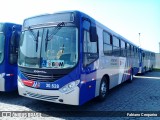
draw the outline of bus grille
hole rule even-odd
[[[39,74],[31,73],[23,72],[21,71],[25,77],[27,77],[28,80],[38,81],[45,82],[53,82],[62,77],[66,75],[62,74]]]
[[[27,92],[27,95],[30,97],[39,99],[48,100],[54,101],[58,99],[60,97],[58,96],[54,96],[42,95],[29,92]]]

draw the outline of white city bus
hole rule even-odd
[[[120,35],[111,30],[84,13],[77,11],[65,11],[52,14],[49,14],[32,17],[24,20],[21,40],[20,43],[18,63],[19,68],[18,75],[18,90],[20,95],[31,98],[36,99],[58,103],[74,105],[81,105],[90,100],[97,97],[101,100],[105,99],[110,89],[118,85],[127,80],[132,81],[134,75],[138,74],[140,61],[139,56],[139,47],[134,44]]]
[[[139,72],[137,73],[144,73],[148,71],[152,71],[155,65],[155,53],[147,50],[141,49],[140,48],[140,53],[139,51],[140,57]]]

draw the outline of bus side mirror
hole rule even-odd
[[[90,38],[91,42],[97,42],[98,41],[98,37],[96,27],[91,26],[90,29],[90,34],[91,32],[90,36],[91,40]]]

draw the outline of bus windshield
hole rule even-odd
[[[78,30],[76,27],[72,27],[66,26],[68,27],[62,26],[58,26],[58,29],[57,26],[52,27],[48,27],[35,29],[29,29],[23,32],[22,33],[20,44],[19,54],[19,58],[18,63],[20,66],[27,67],[39,68],[54,69],[58,69],[71,68],[75,66],[77,62],[78,58]]]
[[[0,33],[0,62],[1,64],[4,58],[4,45],[5,37],[3,33]]]

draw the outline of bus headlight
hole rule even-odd
[[[76,81],[71,82],[66,85],[59,90],[61,92],[66,94],[69,93],[74,90],[74,89],[80,82],[80,80],[76,80]]]

